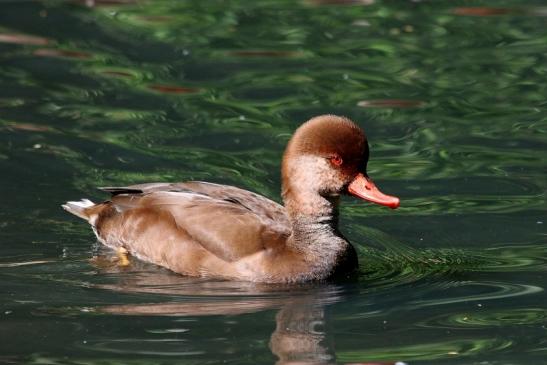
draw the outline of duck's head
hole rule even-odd
[[[360,127],[347,118],[331,115],[322,115],[311,119],[298,128],[289,142],[284,154],[282,167],[283,189],[283,195],[286,201],[292,199],[302,202],[311,200],[313,196],[331,197],[346,193],[371,202],[396,209],[399,205],[399,198],[384,194],[379,190],[368,176],[366,171],[369,154],[369,148],[365,133]]]

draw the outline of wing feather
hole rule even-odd
[[[168,184],[161,183],[136,185],[118,188],[111,187],[104,190],[113,193],[112,204],[119,212],[142,208],[152,209],[160,213],[168,213],[173,217],[178,229],[183,230],[205,249],[223,260],[231,262],[265,249],[273,248],[284,243],[290,232],[288,219],[282,206],[266,198],[238,188],[223,185],[195,182],[188,183]]]

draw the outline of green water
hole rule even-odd
[[[547,72],[547,7],[540,1],[362,1],[352,2],[320,1],[16,1],[2,0],[0,10],[0,363],[57,364],[267,364],[276,362],[406,364],[547,364],[546,230]],[[343,200],[341,229],[359,251],[361,272],[357,281],[294,287],[257,285],[182,277],[134,259],[128,268],[113,263],[114,254],[96,243],[88,225],[61,210],[61,202],[82,198],[106,199],[95,187],[158,181],[205,180],[240,186],[279,200],[279,159],[289,136],[301,122],[321,113],[343,114],[357,121],[368,133],[372,154],[368,172],[385,192],[402,197],[402,207],[395,211],[347,198]]]

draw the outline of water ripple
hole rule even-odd
[[[429,300],[418,300],[410,302],[409,306],[415,309],[420,308],[458,303],[463,302],[479,302],[497,299],[502,299],[519,296],[531,295],[543,292],[543,288],[538,286],[522,284],[511,284],[503,282],[495,282],[481,281],[483,282],[471,283],[472,286],[485,291],[484,293],[473,295],[467,295],[450,298],[437,298]],[[478,303],[477,305],[482,305],[482,303]]]
[[[339,360],[344,362],[381,361],[397,361],[397,359],[403,359],[406,361],[424,361],[454,359],[455,358],[475,356],[482,353],[491,353],[504,350],[512,346],[514,342],[507,340],[483,338],[471,339],[463,339],[441,342],[431,342],[402,346],[382,347],[357,351],[338,352],[337,356]]]
[[[547,323],[547,310],[540,308],[535,308],[508,308],[504,310],[498,310],[485,308],[479,311],[474,311],[466,313],[456,313],[429,319],[419,325],[426,327],[443,328],[459,329],[457,328],[468,329],[480,329],[486,327],[519,326],[534,325],[543,325]]]

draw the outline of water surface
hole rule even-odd
[[[543,364],[547,355],[545,209],[547,130],[547,8],[539,1],[463,1],[297,1],[43,1],[0,1],[0,160],[2,203],[0,214],[0,362],[38,364],[197,364],[210,363],[255,364],[298,361],[313,363],[436,364]],[[403,206],[395,211],[347,198],[343,200],[341,229],[360,252],[360,275],[356,281],[289,286],[270,286],[183,277],[134,259],[129,267],[119,267],[112,252],[99,246],[87,225],[59,209],[62,202],[86,197],[98,201],[107,197],[94,188],[155,181],[208,180],[247,188],[279,201],[279,169],[281,153],[292,132],[301,122],[321,113],[345,114],[366,129],[372,150],[369,172],[384,191],[401,196]]]

